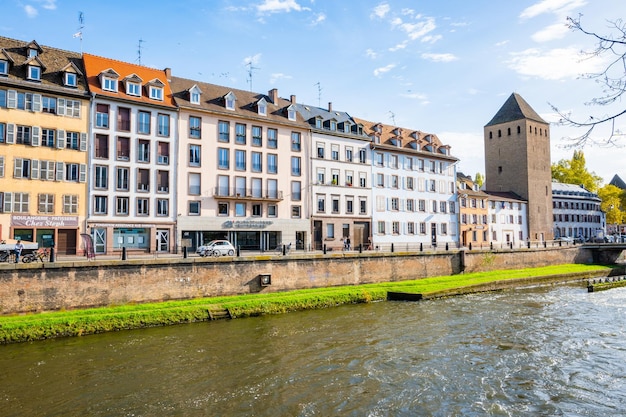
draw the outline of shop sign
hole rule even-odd
[[[222,228],[229,229],[262,229],[267,227],[273,224],[273,221],[253,220],[237,220],[235,221],[229,220],[222,223]]]
[[[47,216],[41,215],[37,216],[31,215],[11,215],[11,225],[14,227],[57,227],[61,228],[66,227],[78,227],[78,216]]]

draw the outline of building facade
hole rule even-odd
[[[313,249],[321,251],[324,247],[335,249],[351,249],[367,247],[371,237],[371,150],[369,146],[371,139],[363,133],[363,127],[355,122],[347,113],[333,110],[330,102],[327,109],[301,104],[296,104],[296,109],[308,123],[311,130],[310,153],[311,157],[308,187],[310,185],[312,245]]]
[[[105,254],[123,250],[146,252],[169,252],[175,249],[175,231],[176,209],[174,203],[176,176],[176,165],[177,109],[173,101],[168,79],[168,70],[153,69],[84,53],[83,58],[89,87],[92,97],[90,112],[91,126],[89,156],[89,196],[87,226],[96,254]]]
[[[471,177],[463,175],[462,173],[457,173],[457,190],[459,205],[460,245],[467,247],[482,247],[489,244],[491,237],[489,231],[488,194],[480,190],[477,184],[475,184]]]
[[[555,238],[565,237],[580,238],[584,240],[588,240],[604,236],[607,231],[606,219],[605,214],[600,208],[601,200],[598,195],[587,190],[583,187],[579,185],[553,182],[552,187],[554,226],[554,232]]]
[[[458,244],[458,221],[456,183],[456,168],[457,158],[450,155],[450,147],[444,144],[433,134],[371,122],[362,119],[354,118],[357,124],[362,125],[365,133],[371,138],[370,146],[372,154],[372,249],[393,245],[400,250],[409,249],[419,244],[432,246]]]
[[[277,89],[272,90],[266,95],[181,78],[173,77],[172,84],[176,103],[180,109],[180,146],[178,192],[178,238],[182,245],[193,249],[213,239],[226,239],[242,250],[272,250],[283,244],[304,249],[310,246],[308,167],[310,142],[308,126],[297,112],[292,101],[279,98]]]
[[[488,209],[490,221],[490,243],[502,245],[515,246],[519,247],[525,244],[529,241],[528,223],[528,205],[526,201],[517,195],[511,192],[486,192],[489,196]]]
[[[513,93],[484,128],[484,142],[486,175],[485,192],[513,192],[528,203],[528,218],[529,236],[531,240],[545,241],[553,239],[550,143],[549,124],[540,117],[520,95]]]
[[[27,241],[33,241],[44,247],[55,247],[60,254],[76,254],[80,246],[80,233],[84,231],[87,199],[87,137],[89,122],[89,97],[80,54],[40,45],[35,41],[26,42],[0,37],[0,239],[20,238]]]

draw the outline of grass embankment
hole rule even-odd
[[[275,314],[308,309],[317,309],[344,304],[369,302],[385,300],[388,291],[427,294],[453,289],[460,289],[493,282],[538,277],[604,273],[612,268],[604,266],[570,264],[519,270],[509,270],[436,277],[406,281],[298,290],[275,293],[262,293],[153,303],[121,305],[98,308],[7,316],[0,316],[0,343],[3,344],[59,337],[84,335],[104,332],[210,320],[208,311],[228,310],[233,317],[245,317],[266,314]]]

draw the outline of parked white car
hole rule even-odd
[[[223,256],[234,256],[235,252],[235,248],[229,241],[225,240],[213,240],[208,243],[197,248],[196,252],[201,256],[212,256],[216,257]]]

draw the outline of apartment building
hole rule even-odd
[[[601,201],[598,195],[587,190],[581,185],[552,182],[552,192],[554,224],[554,232],[555,238],[565,237],[580,238],[586,240],[602,236],[606,233],[606,217],[604,212],[600,209]],[[617,228],[614,228],[612,232],[617,233]]]
[[[261,94],[172,76],[171,82],[176,103],[180,110],[178,177],[178,237],[182,245],[192,249],[213,239],[226,239],[243,250],[273,250],[281,244],[292,244],[293,248],[304,248],[310,245],[308,166],[310,142],[308,125],[297,112],[293,101],[279,98],[277,89]]]
[[[528,202],[512,192],[487,192],[489,198],[488,209],[490,220],[489,226],[491,235],[490,242],[501,246],[506,245],[511,245],[519,247],[527,242],[529,238]]]
[[[437,135],[368,121],[354,117],[355,122],[363,127],[364,131],[371,139],[370,147],[372,154],[372,247],[388,246],[393,243],[397,249],[407,248],[419,244],[435,246],[449,244],[455,245],[459,242],[456,184],[456,164],[458,159],[450,155],[450,147],[441,143]]]
[[[159,70],[84,53],[83,57],[89,88],[93,96],[90,109],[91,126],[89,153],[89,197],[87,227],[97,255],[124,250],[147,252],[168,252],[174,250],[176,211],[175,207],[177,112],[168,81],[168,70]]]
[[[473,181],[471,177],[459,172],[457,175],[457,190],[459,205],[459,209],[460,245],[467,247],[482,247],[489,244],[491,238],[489,231],[488,194],[480,190],[477,184]]]
[[[358,124],[345,112],[333,110],[331,102],[327,109],[298,103],[296,109],[308,123],[311,130],[310,152],[311,160],[308,185],[311,191],[311,226],[314,250],[347,248],[367,248],[371,237],[371,150],[369,145],[371,140],[363,131],[363,126]]]
[[[40,45],[36,41],[26,42],[0,37],[0,239],[20,238],[26,241],[34,241],[45,247],[55,247],[60,254],[75,254],[80,246],[79,235],[84,230],[87,208],[87,145],[89,97],[82,60],[80,54]]]

